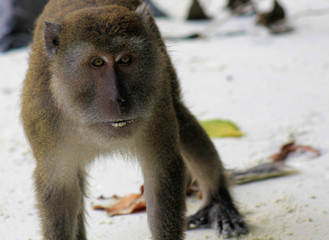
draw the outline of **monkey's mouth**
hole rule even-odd
[[[128,124],[130,124],[134,122],[134,120],[121,120],[121,121],[105,122],[106,123],[111,125],[111,126],[115,128],[119,128],[120,126],[120,128]]]

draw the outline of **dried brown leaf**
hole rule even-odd
[[[109,215],[112,216],[128,214],[144,211],[146,210],[146,204],[142,193],[138,193],[140,194],[131,194],[121,198],[115,196],[115,198],[111,198],[118,200],[114,203],[110,204],[101,204],[93,206],[94,211],[95,210],[106,210]]]
[[[294,141],[288,143],[283,145],[280,150],[280,152],[273,155],[269,157],[270,159],[271,160],[275,162],[282,162],[286,160],[289,154],[298,151],[296,150],[300,150],[303,152],[310,152],[314,154],[315,154],[316,157],[320,156],[321,154],[319,151],[314,148],[310,146],[302,145],[296,145]]]

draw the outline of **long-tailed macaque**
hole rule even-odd
[[[158,29],[146,5],[138,0],[51,0],[39,18],[35,29],[29,68],[24,84],[22,99],[22,121],[37,163],[34,174],[37,203],[42,225],[42,233],[45,240],[86,240],[86,234],[84,220],[84,199],[86,184],[86,166],[91,163],[96,156],[117,153],[136,156],[141,164],[145,185],[145,196],[147,207],[147,214],[153,240],[183,240],[185,228],[211,227],[218,228],[219,233],[226,237],[247,233],[247,227],[235,206],[228,190],[222,165],[214,146],[195,118],[182,103],[177,77]],[[204,202],[199,211],[185,220],[185,167],[196,178],[202,191]]]

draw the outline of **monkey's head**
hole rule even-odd
[[[161,89],[163,82],[160,72],[161,51],[159,49],[159,41],[154,41],[160,36],[152,36],[159,33],[151,29],[153,19],[144,4],[132,11],[120,6],[110,6],[84,9],[76,11],[66,17],[59,23],[45,23],[44,37],[45,49],[49,60],[51,76],[50,88],[57,106],[65,116],[86,126],[97,129],[101,132],[111,136],[125,136],[146,117],[154,105],[156,93]]]

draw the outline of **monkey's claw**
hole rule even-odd
[[[199,228],[217,228],[220,234],[224,238],[229,238],[238,236],[242,234],[248,234],[248,228],[246,224],[238,212],[234,207],[227,207],[224,205],[216,203],[217,204],[212,204],[205,207],[201,209],[196,213],[187,219],[187,226],[188,230]]]

